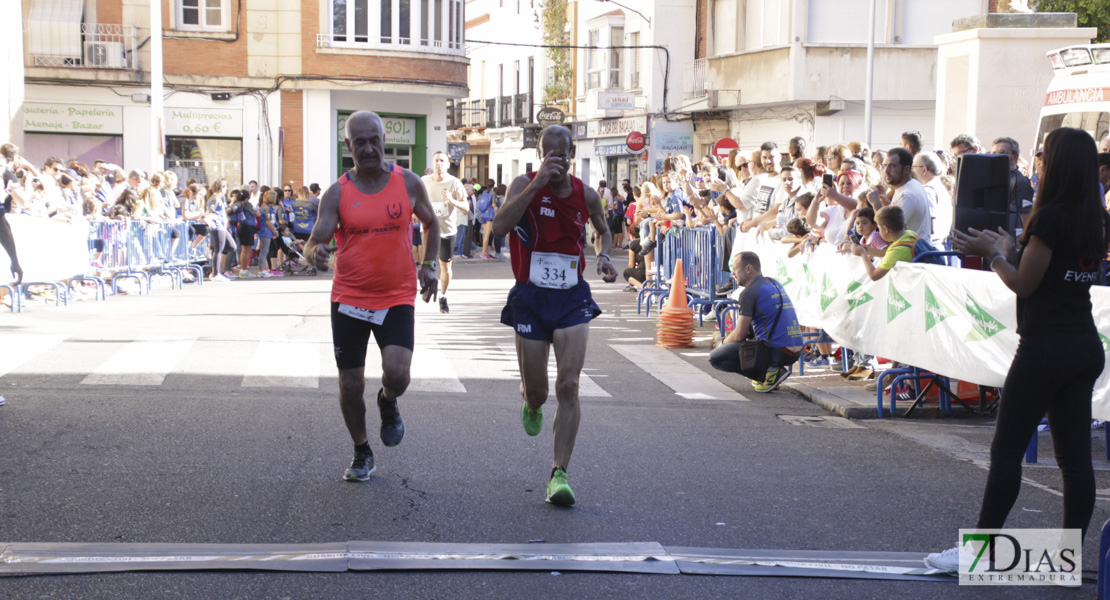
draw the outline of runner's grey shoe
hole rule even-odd
[[[376,468],[372,451],[362,452],[356,451],[350,467],[347,468],[342,479],[349,482],[364,481],[368,480],[371,474],[375,472]]]
[[[379,390],[377,401],[381,417],[381,425],[380,436],[384,446],[391,447],[398,445],[402,440],[405,434],[405,425],[399,414],[397,400],[386,401],[383,395],[384,390]]]

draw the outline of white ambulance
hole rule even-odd
[[[1041,112],[1035,148],[1041,147],[1047,134],[1060,127],[1069,127],[1082,129],[1090,133],[1098,144],[1110,133],[1110,44],[1086,44],[1065,47],[1046,53],[1054,69],[1054,77],[1049,85]]]

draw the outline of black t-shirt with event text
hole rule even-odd
[[[1101,260],[1082,259],[1075,233],[1076,224],[1080,218],[1078,211],[1061,206],[1047,205],[1039,209],[1030,225],[1030,234],[1037,237],[1052,250],[1050,263],[1038,287],[1028,298],[1017,298],[1018,335],[1045,335],[1070,334],[1096,331],[1090,298],[1090,287],[1099,277]]]

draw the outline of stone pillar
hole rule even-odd
[[[1030,14],[988,14],[954,21],[954,32],[937,36],[938,58],[935,134],[936,148],[947,150],[949,142],[959,133],[970,133],[976,136],[988,152],[995,137],[1008,136],[1018,140],[1023,156],[1030,156],[1047,87],[1053,76],[1053,69],[1046,56],[1048,51],[1071,45],[1090,43],[1097,33],[1096,28],[1076,28],[1077,19],[1075,13],[1034,13]]]

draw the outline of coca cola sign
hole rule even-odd
[[[536,117],[538,124],[545,127],[564,123],[566,116],[563,111],[556,107],[544,107],[537,112]]]
[[[629,149],[635,152],[643,149],[646,143],[645,136],[638,131],[632,131],[626,138],[626,144]]]

